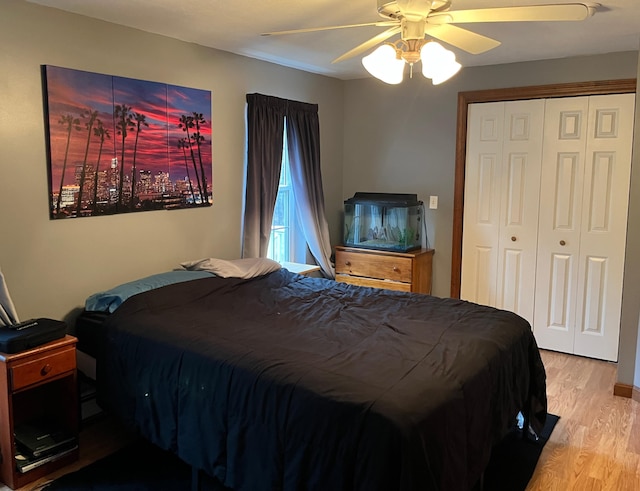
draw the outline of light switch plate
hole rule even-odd
[[[430,196],[429,204],[429,208],[432,209],[437,209],[438,207],[438,196]]]

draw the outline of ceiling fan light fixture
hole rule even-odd
[[[381,43],[387,44],[363,59],[362,63],[371,74],[387,83],[396,84],[402,81],[403,61],[410,66],[410,77],[416,62],[423,61],[423,74],[435,84],[446,81],[460,70],[461,66],[455,59],[455,55],[428,39],[433,38],[471,54],[481,54],[500,46],[500,41],[461,27],[456,24],[552,21],[581,21],[593,15],[601,8],[600,4],[589,0],[583,1],[567,0],[552,4],[509,6],[490,8],[475,8],[464,10],[451,10],[452,0],[377,0],[379,14],[383,21],[272,32],[263,35],[287,34],[369,26],[388,28],[331,61],[337,63],[366,52]],[[399,33],[401,39],[393,43],[387,41]]]
[[[362,63],[365,68],[371,75],[388,84],[398,84],[402,82],[405,63],[402,59],[398,57],[396,48],[390,44],[384,44],[362,59]]]
[[[450,64],[441,67],[438,71],[438,73],[431,77],[432,83],[434,85],[438,85],[448,80],[458,73],[461,68],[461,64],[455,61]]]
[[[429,41],[421,48],[422,72],[425,77],[431,79],[433,84],[437,85],[444,82],[454,76],[461,69],[461,65],[456,61],[455,54],[451,51],[444,48],[438,43],[434,41]]]

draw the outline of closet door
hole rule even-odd
[[[496,307],[514,312],[525,318],[533,325],[535,280],[537,249],[538,207],[539,200],[544,116],[544,100],[505,102],[505,129],[502,152],[502,180],[498,253],[497,292]]]
[[[533,296],[536,261],[538,210],[544,100],[532,100],[469,105],[465,198],[465,203],[461,282],[461,298],[515,312],[533,322]]]
[[[634,94],[624,94],[551,100],[547,102],[541,185],[539,243],[534,331],[540,347],[612,361],[617,360],[623,271],[626,234],[633,126]]]
[[[575,312],[578,278],[578,258],[580,250],[582,192],[588,117],[588,97],[549,99],[546,104],[543,158],[543,166],[541,176],[538,251],[535,300],[534,332],[539,347],[573,354],[574,340]]]
[[[625,253],[635,100],[635,94],[614,95],[591,97],[589,107],[589,136],[586,150],[578,280],[579,289],[577,299],[574,353],[581,355],[617,362],[620,323],[622,288]]]
[[[481,304],[496,306],[497,274],[502,168],[502,146],[504,118],[504,102],[491,103],[471,104],[468,109],[468,134],[465,176],[465,185],[461,279],[461,291],[460,298]]]

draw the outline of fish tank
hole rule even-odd
[[[421,232],[423,228],[423,202],[418,200],[416,194],[371,193],[357,192],[353,197],[344,201],[344,229],[343,242],[345,246],[400,252],[404,252],[422,247]]]

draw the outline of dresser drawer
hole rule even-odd
[[[51,379],[61,374],[75,370],[76,366],[76,357],[74,348],[69,348],[56,353],[47,353],[38,358],[26,361],[23,363],[14,365],[11,369],[12,385],[12,389],[16,390]]]
[[[387,256],[380,254],[370,254],[366,252],[355,252],[336,250],[336,273],[341,274],[346,274],[363,277],[407,283],[412,283],[412,259],[409,257]]]
[[[409,283],[386,280],[374,279],[365,277],[346,275],[348,274],[336,274],[336,281],[350,284],[360,286],[378,288],[390,290],[410,292],[411,290],[411,284]]]

